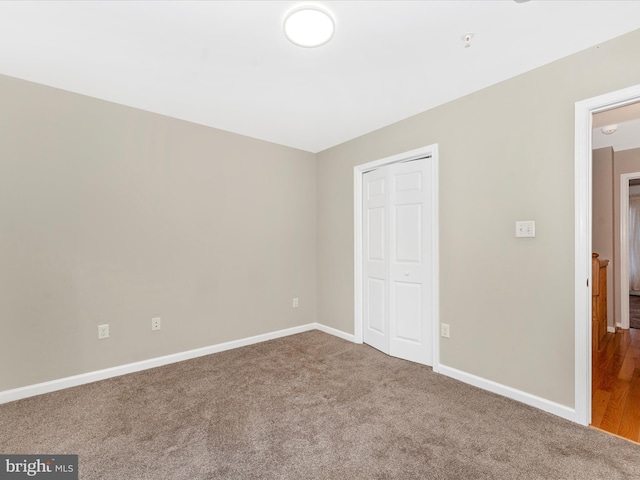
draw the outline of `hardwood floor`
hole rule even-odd
[[[593,351],[592,388],[592,426],[636,442],[640,442],[640,330],[636,329],[622,330],[618,329],[615,334],[607,333],[602,343],[599,351]]]

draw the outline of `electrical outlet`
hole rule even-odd
[[[450,325],[448,324],[443,324],[445,323],[441,324],[441,336],[445,338],[450,338]]]
[[[153,319],[152,317],[151,329],[154,330],[160,330],[161,328],[161,318],[159,317],[154,317]]]
[[[104,339],[109,338],[109,324],[98,325],[98,339]]]
[[[299,299],[297,298],[293,298],[293,308],[298,308],[299,306]]]

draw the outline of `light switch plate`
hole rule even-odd
[[[515,221],[515,237],[535,237],[535,221]]]

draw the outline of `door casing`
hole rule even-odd
[[[573,418],[575,422],[586,426],[591,423],[592,404],[591,399],[592,360],[591,349],[592,342],[591,325],[591,282],[592,224],[592,114],[640,101],[640,85],[631,87],[580,101],[575,103],[575,145],[574,176],[575,236],[574,264],[575,340],[574,356],[575,362],[575,396]]]
[[[620,287],[618,292],[621,307],[620,314],[620,328],[625,329],[629,329],[630,322],[629,313],[629,273],[630,269],[629,256],[629,180],[640,179],[640,172],[620,174],[620,206],[619,210],[620,218],[620,239],[619,252],[620,262],[619,283]]]

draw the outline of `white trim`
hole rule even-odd
[[[438,144],[431,145],[433,159],[432,166],[432,183],[431,187],[432,191],[432,237],[431,241],[432,247],[432,286],[432,296],[433,334],[433,342],[432,349],[433,353],[432,368],[434,372],[440,373],[440,332],[439,285],[439,224],[439,153]]]
[[[349,341],[353,343],[363,343],[355,341],[355,336],[351,334],[345,332],[322,324],[317,323],[313,324],[315,329],[319,330],[323,332],[345,340]]]
[[[575,244],[575,273],[574,277],[575,299],[575,422],[588,426],[591,421],[591,266],[591,243],[592,229],[591,220],[592,210],[591,206],[592,196],[592,157],[591,148],[592,114],[627,104],[640,101],[640,85],[581,101],[575,103],[575,160],[574,164]]]
[[[608,326],[607,327],[607,332],[610,333],[614,333],[614,335],[616,331],[616,327]],[[617,326],[620,327],[620,325]]]
[[[575,410],[563,405],[545,399],[484,378],[480,377],[440,364],[440,373],[444,375],[455,379],[481,389],[504,396],[547,412],[572,421],[576,421],[576,414]]]
[[[621,304],[620,317],[620,328],[625,329],[629,329],[630,324],[629,313],[629,235],[628,231],[629,209],[629,181],[640,178],[640,172],[620,174],[620,240],[619,244],[620,252],[620,287],[619,292]]]
[[[576,102],[575,111],[575,162],[574,166],[575,224],[575,275],[574,279],[575,297],[575,346],[575,380],[574,388],[576,421],[584,425],[591,424],[591,330],[587,324],[586,319],[591,317],[591,231],[592,165],[590,152],[591,144],[591,112],[587,106]]]
[[[363,333],[363,311],[362,307],[363,297],[363,290],[362,275],[363,269],[362,254],[362,175],[357,166],[354,169],[354,337],[356,343],[362,344],[364,340]]]
[[[118,376],[166,365],[262,342],[312,330],[318,330],[353,342],[353,336],[340,330],[317,323],[309,324],[290,328],[246,338],[159,357],[109,368],[45,382],[0,392],[0,404],[94,382]]]
[[[431,217],[432,227],[433,266],[432,271],[433,299],[432,305],[433,333],[432,352],[433,350],[432,367],[434,372],[439,372],[439,233],[439,201],[439,171],[438,167],[439,159],[438,144],[433,144],[413,150],[363,164],[354,167],[354,339],[355,343],[363,343],[363,330],[362,291],[363,279],[362,250],[362,176],[366,172],[382,166],[400,162],[407,161],[431,155],[432,182],[430,194],[433,210]]]

